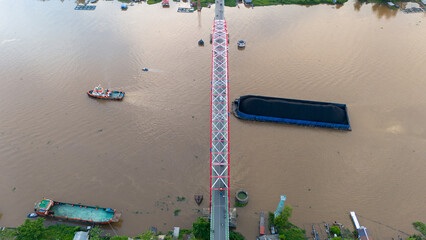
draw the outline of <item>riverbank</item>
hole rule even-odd
[[[329,0],[254,0],[253,3],[254,6],[261,6],[280,5],[288,5],[292,4],[301,5],[309,5],[328,4],[343,4],[348,1],[346,0],[335,0],[337,1]]]
[[[58,239],[65,240],[72,240],[77,232],[83,231],[84,232],[88,232],[89,239],[94,240],[126,240],[131,237],[124,235],[111,236],[110,234],[105,234],[102,229],[98,227],[90,228],[91,227],[86,228],[78,226],[71,226],[63,224],[58,224],[45,227],[44,224],[45,218],[39,218],[33,221],[28,219],[20,226],[16,228],[0,228],[0,240],[26,240],[30,239],[37,240],[54,240]],[[179,240],[186,239],[190,239],[209,240],[210,236],[210,223],[204,218],[199,217],[193,224],[191,229],[182,229],[176,232],[170,231],[166,233],[156,232],[156,229],[152,229],[131,238],[133,239],[162,239],[166,240],[179,239]],[[230,231],[230,239],[235,240],[245,240],[245,237],[241,234],[234,231]]]
[[[0,240],[24,240],[28,239],[39,240],[53,240],[57,239],[66,240],[72,240],[78,231],[88,232],[89,239],[94,240],[127,240],[130,238],[126,235],[117,235],[114,230],[115,237],[110,234],[106,234],[100,227],[93,227],[71,226],[63,224],[56,224],[45,227],[44,218],[39,218],[35,220],[26,219],[24,223],[16,228],[0,228]],[[263,239],[262,235],[268,236],[272,239],[280,239],[303,240],[307,238],[306,230],[300,228],[289,221],[292,215],[293,209],[286,205],[280,215],[275,218],[274,213],[269,212],[267,228],[271,230],[271,236],[264,232],[260,234],[259,239]],[[166,233],[157,232],[156,228],[152,228],[136,236],[131,239],[162,239],[166,240],[179,239],[179,240],[186,239],[210,240],[210,224],[206,218],[200,217],[193,224],[191,229],[182,229],[175,231],[169,231]],[[326,236],[320,236],[334,240],[353,240],[357,239],[358,234],[356,230],[352,232],[341,224],[336,222],[332,227],[326,224]],[[417,233],[403,238],[406,240],[426,240],[426,225],[421,222],[415,222],[411,224]],[[245,240],[244,236],[238,232],[234,231],[230,231],[230,240]],[[313,224],[313,232],[314,238],[319,238],[318,232]]]
[[[343,4],[349,0],[335,0],[337,1],[331,0],[253,0],[252,4],[246,4],[246,6],[262,6],[283,5],[289,5],[293,4],[298,5],[308,5],[329,4]],[[201,0],[200,3],[202,7],[209,7],[207,6],[212,5],[216,2],[213,0]],[[225,6],[230,7],[236,7],[237,5],[237,1],[235,0],[225,0]],[[147,4],[152,4],[157,3],[162,1],[160,0],[148,0]],[[196,10],[196,6],[195,5],[194,10]]]

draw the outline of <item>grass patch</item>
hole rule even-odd
[[[395,4],[399,4],[399,2],[413,2],[420,3],[420,1],[404,0],[358,0],[358,2],[365,3],[374,3],[387,4],[387,2],[391,2]],[[396,9],[398,8],[392,7],[389,8]]]
[[[265,6],[274,5],[289,4],[308,5],[327,4],[334,4],[334,1],[332,0],[253,0],[253,5],[256,6]],[[336,0],[336,4],[342,4],[348,1],[346,0]]]
[[[7,228],[2,231],[0,231],[0,239],[5,240],[11,240],[15,239],[16,235],[16,229],[11,229]]]
[[[185,197],[181,196],[183,197],[179,197],[178,195],[177,200],[179,202],[181,202],[185,200]]]
[[[52,225],[48,227],[44,227],[44,218],[39,218],[36,220],[32,220],[26,219],[26,221],[16,229],[7,229],[4,231],[0,231],[0,239],[3,240],[15,239],[18,240],[41,239],[46,240],[55,240],[59,239],[64,240],[73,240],[74,236],[77,231],[81,231],[81,227],[76,226],[60,225]]]
[[[192,233],[192,229],[181,229],[179,233],[178,239],[184,239],[183,237],[185,236],[183,235],[190,234]]]
[[[178,214],[182,211],[179,209],[175,209],[174,212],[174,216],[178,216]]]
[[[425,237],[426,237],[426,225],[424,223],[420,222],[414,222],[413,225],[414,228],[418,231]]]
[[[110,240],[128,240],[129,238],[128,237],[124,235],[125,236],[115,236],[110,238]]]
[[[236,5],[236,0],[225,0],[225,6],[231,7],[235,7],[237,4]]]
[[[243,200],[247,198],[247,194],[246,193],[241,191],[242,192],[239,192],[237,196],[238,196],[238,198]]]
[[[151,4],[149,5],[159,3],[162,1],[160,0],[148,0],[147,3],[147,4]]]
[[[202,7],[207,7],[208,5],[208,3],[213,4],[216,2],[213,0],[200,0],[200,3]]]
[[[51,225],[45,229],[45,232],[48,240],[54,240],[58,239],[65,240],[71,240],[73,239],[76,232],[81,230],[81,228],[77,226],[59,225]]]
[[[243,204],[236,201],[234,205],[236,207],[245,207],[248,203],[248,202]]]
[[[245,238],[241,233],[233,231],[228,232],[230,233],[230,239],[233,240],[245,240]]]

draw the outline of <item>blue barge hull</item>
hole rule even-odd
[[[328,128],[351,131],[350,123],[346,105],[335,103],[300,100],[250,95],[246,95],[234,100],[232,108],[234,114],[237,118],[257,121],[283,123]]]

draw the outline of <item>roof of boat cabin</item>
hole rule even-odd
[[[50,200],[44,199],[46,200],[42,200],[39,205],[39,208],[44,208],[48,207],[48,206],[50,202]]]

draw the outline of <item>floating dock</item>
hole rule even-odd
[[[78,10],[87,10],[91,11],[95,10],[96,6],[90,5],[75,5],[77,6],[73,9]]]
[[[361,240],[373,240],[369,234],[367,228],[363,226],[360,226],[360,225],[356,216],[355,212],[351,211],[350,214],[355,227],[357,229],[358,235],[358,239]]]
[[[247,95],[236,99],[233,103],[233,112],[236,117],[242,119],[259,121],[283,123],[319,127],[331,128],[335,129],[351,131],[350,123],[346,105],[344,104],[325,102],[311,101],[291,99],[261,96]]]

